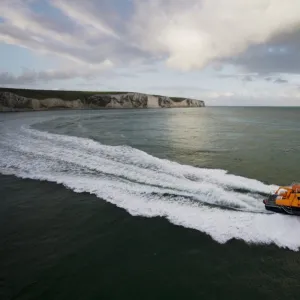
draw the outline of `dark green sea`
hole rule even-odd
[[[300,299],[299,287],[300,269],[300,217],[270,213],[265,210],[262,200],[278,186],[300,181],[300,108],[208,108],[80,111],[56,111],[0,114],[0,299],[88,299]]]

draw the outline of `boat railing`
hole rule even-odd
[[[293,181],[292,186],[300,186],[300,183],[298,182],[294,182]],[[300,193],[300,189],[297,187],[295,190],[296,193]]]

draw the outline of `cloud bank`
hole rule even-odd
[[[118,68],[161,63],[170,68],[185,72],[203,69],[214,64],[231,64],[246,71],[243,82],[252,82],[256,79],[247,73],[255,72],[266,76],[282,72],[291,73],[300,73],[300,0],[294,0],[189,0],[187,5],[186,0],[146,0],[142,1],[108,0],[52,0],[44,1],[40,9],[36,9],[36,5],[41,2],[34,0],[0,0],[0,42],[20,46],[47,55],[55,56],[61,64],[60,68],[53,70],[44,70],[13,75],[2,69],[0,76],[0,83],[17,83],[46,80],[65,79],[80,77],[85,78],[105,73],[108,69],[107,62],[111,68]],[[275,83],[287,83],[279,75]]]
[[[207,0],[198,1],[190,0],[188,5],[183,1],[160,0],[150,2],[136,1],[136,13],[133,18],[134,32],[136,37],[144,51],[149,51],[155,54],[161,54],[165,56],[166,61],[169,66],[184,70],[201,69],[210,63],[215,61],[224,60],[245,52],[250,46],[262,44],[271,40],[274,36],[292,32],[300,25],[300,2],[296,0],[285,1],[275,0],[221,0],[217,1]]]

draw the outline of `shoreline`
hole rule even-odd
[[[8,90],[0,88],[0,111],[4,112],[11,111],[38,111],[47,110],[94,109],[127,109],[136,108],[140,109],[159,108],[196,107],[205,107],[204,101],[195,99],[172,97],[139,93],[116,93],[73,92],[71,91],[62,93],[61,91],[45,91],[41,94],[38,94],[42,91],[32,90],[21,91],[12,89]]]

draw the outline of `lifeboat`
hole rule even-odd
[[[266,210],[287,214],[294,215],[300,215],[300,184],[294,184],[290,186],[283,186],[279,187],[275,193],[270,195],[268,198],[263,200],[263,202],[265,205]]]

